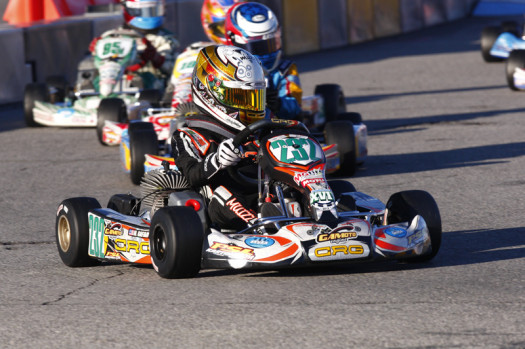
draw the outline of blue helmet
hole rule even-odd
[[[227,44],[236,46],[245,49],[257,57],[265,68],[270,71],[276,68],[279,62],[281,54],[281,30],[277,19],[274,13],[266,6],[259,3],[246,2],[237,4],[231,7],[227,14],[225,22],[225,33]]]
[[[124,17],[127,25],[135,29],[146,31],[159,29],[163,25],[164,17],[164,0],[127,0],[122,2]]]

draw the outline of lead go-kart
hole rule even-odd
[[[159,276],[166,278],[182,278],[196,276],[201,268],[271,269],[336,262],[347,262],[385,258],[406,261],[423,262],[432,259],[440,248],[442,230],[439,210],[432,196],[423,190],[404,191],[393,194],[386,205],[371,196],[356,191],[351,183],[344,181],[325,181],[325,159],[321,146],[301,123],[281,120],[263,120],[249,126],[235,137],[234,144],[239,145],[248,140],[258,140],[261,146],[254,160],[258,163],[258,175],[256,180],[231,167],[227,169],[234,180],[249,186],[257,185],[259,195],[259,216],[243,231],[222,231],[210,224],[207,214],[208,194],[204,187],[195,192],[180,173],[168,167],[147,173],[142,183],[142,199],[137,198],[129,194],[118,194],[111,197],[107,208],[102,208],[96,199],[83,197],[64,200],[58,207],[56,221],[56,237],[59,255],[64,263],[71,267],[91,266],[106,261],[151,264]],[[233,198],[226,203],[243,215]]]
[[[346,103],[342,87],[336,84],[318,84],[314,90],[314,95],[302,97],[302,113],[298,116],[299,120],[305,124],[312,134],[323,146],[327,162],[326,173],[343,176],[352,176],[360,165],[364,163],[368,155],[367,140],[367,127],[364,123],[360,114],[355,112],[346,112]],[[145,122],[146,118],[136,122],[131,122],[122,135],[120,146],[120,159],[125,172],[130,174],[131,182],[139,185],[144,173],[162,167],[162,161],[168,161],[175,170],[177,165],[171,155],[170,135],[184,124],[185,116],[199,112],[188,103],[182,103],[170,114],[172,120],[161,128],[154,122]],[[151,109],[152,115],[158,112],[154,109]],[[187,102],[192,102],[189,96]]]

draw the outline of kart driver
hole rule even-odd
[[[200,115],[186,117],[186,126],[174,132],[172,140],[172,155],[178,168],[187,179],[192,187],[209,186],[213,193],[209,202],[208,211],[211,222],[223,229],[233,229],[237,231],[244,228],[256,219],[258,215],[250,208],[255,207],[257,195],[233,181],[227,170],[230,166],[237,169],[246,165],[247,159],[241,160],[243,150],[249,150],[250,144],[236,149],[233,144],[233,137],[251,123],[264,119],[265,115],[265,79],[263,69],[258,59],[245,50],[236,47],[220,45],[211,45],[202,49],[197,56],[197,62],[192,75],[192,85],[193,100],[200,112]]]
[[[262,62],[267,78],[267,107],[277,117],[283,119],[295,119],[301,112],[302,90],[296,64],[290,60],[282,59],[281,40],[281,32],[278,21],[274,13],[266,6],[259,3],[249,2],[234,4],[227,13],[225,21],[225,30],[226,44],[240,47],[250,52]]]
[[[128,70],[136,72],[143,78],[144,84],[143,88],[149,89],[153,88],[162,90],[165,88],[164,83],[171,74],[177,53],[175,52],[179,46],[178,41],[174,38],[173,34],[162,27],[164,19],[164,0],[122,0],[124,23],[123,27],[107,31],[101,35],[102,37],[110,35],[126,35],[127,30],[133,37],[138,35],[137,44],[137,51],[140,62],[129,67]],[[89,47],[90,52],[94,52],[95,46],[97,42],[101,37],[96,37],[92,41]]]
[[[225,36],[224,24],[227,12],[236,3],[242,2],[245,0],[204,0],[201,11],[201,23],[205,33],[211,41],[220,44],[227,44]]]

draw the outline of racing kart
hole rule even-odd
[[[151,102],[160,99],[160,91],[153,89],[144,89],[145,84],[143,77],[130,70],[139,68],[143,63],[137,63],[137,53],[136,38],[138,34],[133,31],[121,29],[106,34],[96,43],[93,56],[86,57],[79,65],[77,81],[73,92],[65,78],[60,76],[52,76],[47,78],[45,83],[33,83],[26,86],[24,96],[24,112],[26,124],[30,126],[83,127],[97,127],[97,133],[100,140],[102,128],[106,120],[125,121],[128,115],[134,115],[141,109],[149,106]]]
[[[231,166],[227,170],[234,180],[243,185],[258,188],[258,216],[242,231],[222,231],[208,221],[207,210],[209,199],[206,188],[197,191],[190,187],[180,172],[170,169],[166,163],[164,168],[147,173],[141,185],[142,195],[140,199],[128,194],[118,194],[111,197],[107,208],[102,208],[96,199],[86,197],[66,199],[58,207],[56,219],[56,238],[59,255],[66,266],[75,267],[95,265],[103,261],[150,264],[162,278],[183,278],[196,276],[202,268],[271,269],[328,263],[362,261],[386,258],[403,261],[424,262],[432,259],[439,252],[442,230],[438,206],[430,194],[420,190],[404,191],[393,194],[385,205],[377,199],[355,190],[351,183],[344,181],[327,181],[325,175],[326,160],[320,145],[302,123],[282,120],[263,120],[249,126],[233,139],[236,146],[256,139],[261,146],[254,159],[258,166],[257,179],[249,177]],[[234,198],[226,205],[237,206]]]
[[[353,175],[360,164],[364,163],[367,156],[367,127],[363,122],[360,113],[346,112],[346,104],[342,88],[336,84],[322,84],[315,87],[314,95],[303,97],[302,102],[303,113],[298,117],[308,128],[314,137],[322,144],[327,161],[326,172],[330,174],[349,176]],[[129,128],[122,133],[120,148],[121,162],[126,173],[130,173],[131,181],[135,184],[139,184],[144,173],[161,167],[162,161],[167,161],[176,169],[175,161],[171,156],[170,135],[183,124],[185,115],[199,112],[186,103],[178,104],[175,111],[170,115],[174,118],[161,129],[157,124],[135,123],[130,123]]]
[[[523,33],[519,30],[517,22],[509,21],[497,26],[491,26],[484,28],[481,38],[481,49],[483,58],[487,62],[494,62],[506,60],[505,69],[506,80],[509,88],[515,91],[525,90],[525,41],[523,37]]]

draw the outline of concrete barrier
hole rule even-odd
[[[11,27],[7,26],[0,26],[0,47],[2,47],[2,57],[0,67],[0,104],[8,103],[22,100],[24,87],[30,81],[30,68],[25,64],[24,41],[23,30]]]
[[[286,55],[300,54],[323,49],[338,47],[412,31],[467,16],[478,0],[258,0],[271,8],[276,14],[282,26],[284,49]],[[4,50],[3,63],[0,67],[0,103],[22,101],[24,85],[29,81],[44,81],[48,75],[63,75],[72,83],[76,77],[76,68],[79,61],[83,57],[92,38],[122,23],[122,16],[119,12],[107,14],[87,14],[81,17],[72,17],[49,23],[39,23],[27,28],[0,27],[0,45]],[[200,23],[200,13],[203,0],[167,0],[165,27],[173,32],[183,47],[194,41],[207,40]],[[31,75],[28,66],[33,66]]]

